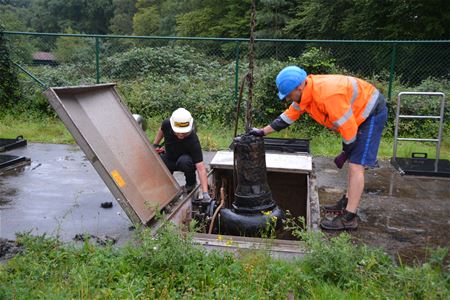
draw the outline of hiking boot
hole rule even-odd
[[[349,212],[345,210],[344,209],[344,213],[335,217],[331,220],[326,219],[322,221],[320,225],[323,229],[330,230],[353,230],[357,229],[358,225],[358,216],[354,213]]]
[[[329,213],[342,214],[344,211],[346,207],[348,202],[348,197],[347,199],[346,195],[343,195],[341,199],[336,202],[336,204],[332,205],[325,205],[324,204],[323,209],[325,213]]]

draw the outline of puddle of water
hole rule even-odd
[[[367,188],[363,191],[367,194],[372,195],[379,195],[383,193],[384,191],[384,189],[382,188]]]
[[[11,202],[11,200],[0,198],[0,211],[2,208],[3,207],[7,205]]]

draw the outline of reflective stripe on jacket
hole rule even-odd
[[[286,123],[291,124],[295,121],[306,111],[316,122],[340,133],[345,143],[348,144],[356,140],[356,136],[359,125],[369,116],[375,105],[379,95],[379,91],[372,85],[363,80],[353,77],[341,75],[308,75],[306,81],[306,85],[302,93],[300,104],[293,102],[280,116]]]

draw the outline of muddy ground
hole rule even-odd
[[[366,184],[358,214],[361,219],[358,230],[350,232],[356,241],[361,241],[372,246],[382,248],[394,257],[408,263],[425,261],[429,255],[428,248],[433,249],[439,246],[450,248],[450,180],[441,178],[402,176],[387,162],[380,162],[380,168],[366,171],[365,180]],[[315,158],[314,162],[319,188],[319,197],[321,205],[332,203],[340,198],[345,193],[347,169],[338,170],[329,158]],[[332,232],[326,232],[332,236],[336,234]]]
[[[64,241],[73,241],[77,234],[84,233],[99,237],[107,237],[114,240],[116,244],[121,245],[133,236],[132,224],[80,149],[76,145],[31,144],[27,146],[10,151],[6,154],[30,157],[32,161],[30,165],[0,175],[0,251],[0,261],[19,251],[13,241],[17,232],[28,232],[39,235],[46,233],[58,237]],[[450,217],[450,179],[445,179],[402,176],[386,162],[381,162],[379,169],[366,171],[366,186],[359,211],[360,221],[359,229],[350,233],[355,240],[376,247],[382,248],[395,258],[399,257],[405,262],[425,261],[427,257],[427,248],[449,247]],[[341,197],[346,188],[347,169],[338,170],[330,158],[314,157],[314,169],[318,184],[320,204],[332,203]],[[215,154],[211,152],[205,152],[204,159],[208,163]],[[113,207],[107,208],[101,207],[103,202],[111,202]],[[176,173],[177,180],[184,185],[184,177]],[[332,236],[336,233],[326,233]]]

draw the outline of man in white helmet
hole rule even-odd
[[[178,108],[172,114],[170,118],[163,121],[154,139],[154,147],[158,150],[162,147],[158,144],[164,139],[165,149],[165,153],[161,153],[161,157],[172,174],[175,171],[180,171],[185,174],[186,182],[185,188],[188,193],[196,186],[196,176],[195,171],[197,170],[203,194],[203,199],[207,201],[211,199],[208,193],[207,174],[203,159],[201,146],[193,124],[194,121],[189,111],[184,108]]]

